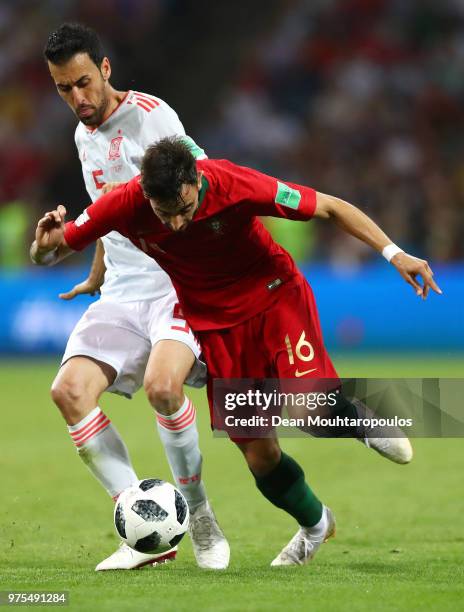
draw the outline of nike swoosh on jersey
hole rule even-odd
[[[295,375],[296,377],[300,377],[312,372],[313,372],[318,369],[316,368],[312,368],[314,369],[305,370],[307,371],[300,372],[297,370],[295,371]]]

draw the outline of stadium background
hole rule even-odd
[[[422,302],[383,259],[329,224],[268,221],[276,237],[295,255],[315,290],[327,344],[344,376],[462,376],[464,365],[464,214],[464,143],[464,3],[458,0],[256,0],[247,4],[222,1],[141,0],[1,0],[0,5],[0,375],[3,412],[0,464],[9,495],[1,516],[0,534],[5,553],[1,588],[42,584],[77,590],[80,609],[87,609],[73,573],[104,596],[97,609],[114,609],[109,581],[104,587],[84,572],[115,544],[108,532],[97,547],[98,534],[110,520],[101,490],[81,469],[47,392],[69,332],[92,298],[61,302],[56,295],[84,277],[92,257],[91,249],[54,269],[35,269],[27,259],[37,218],[56,203],[65,203],[74,217],[88,200],[73,142],[75,118],[58,97],[42,59],[42,49],[50,31],[65,20],[84,20],[101,34],[113,67],[112,83],[119,89],[135,88],[161,97],[176,109],[188,132],[213,157],[225,157],[288,180],[310,185],[360,205],[406,250],[430,261],[444,294]],[[268,574],[256,574],[246,565],[251,551],[264,562],[286,541],[272,529],[255,534],[269,510],[258,500],[243,466],[237,469],[232,493],[224,486],[221,465],[235,465],[236,456],[223,440],[210,440],[205,414],[199,411],[207,474],[218,511],[246,571],[217,581],[222,594],[249,581],[251,592],[263,583],[258,599],[236,609],[276,609],[297,604],[310,580],[314,603],[326,604],[328,586],[332,610],[351,594],[345,580],[363,588],[367,575],[374,586],[362,601],[379,608],[375,587],[389,590],[411,609],[416,601],[443,609],[456,588],[457,542],[450,527],[463,508],[452,493],[463,489],[457,476],[463,457],[460,441],[418,441],[411,476],[366,455],[364,450],[330,440],[325,447],[315,440],[310,455],[326,467],[312,477],[327,491],[348,527],[359,520],[353,497],[363,498],[363,515],[378,517],[358,541],[350,535],[331,556],[328,550],[309,578],[294,577],[278,588]],[[107,397],[103,402],[122,431],[143,476],[155,465],[166,479],[170,477],[159,449],[153,450],[152,418],[141,392],[131,404]],[[393,535],[405,528],[402,522],[384,531],[391,514],[383,504],[385,487],[403,494],[414,490],[414,501],[407,505],[406,557]],[[142,606],[146,578],[122,577],[132,601],[117,608],[130,610],[135,599]],[[179,576],[164,571],[147,581],[189,591],[191,578],[180,567],[183,586],[178,585]],[[234,500],[245,494],[255,501],[246,520],[233,510]],[[213,605],[208,580],[195,574],[202,604]],[[340,460],[360,467],[349,486],[338,472]],[[85,520],[69,534],[69,509],[80,508]],[[378,546],[398,552],[395,563],[379,557]],[[433,547],[419,548],[423,527],[432,538]],[[435,486],[433,504],[423,489],[427,480]],[[34,500],[34,513],[26,506],[23,485]],[[357,565],[348,569],[346,551],[356,553]],[[435,531],[434,512],[442,513],[442,530]],[[290,441],[297,454],[307,452],[301,441]],[[54,499],[57,487],[67,494],[61,505]],[[289,525],[272,513],[271,524]],[[235,609],[232,603],[221,599],[221,609]],[[191,554],[186,552],[189,571],[195,572]],[[449,562],[437,570],[436,558]],[[200,392],[195,399],[200,407],[205,401]],[[351,609],[364,609],[358,599]]]
[[[61,201],[74,217],[88,201],[72,139],[76,121],[53,87],[41,54],[49,30],[65,19],[78,19],[93,25],[101,34],[113,65],[113,84],[120,89],[134,88],[161,96],[177,110],[187,130],[214,157],[226,157],[286,179],[307,184],[362,206],[403,249],[431,261],[446,295],[421,303],[377,254],[326,223],[299,224],[269,220],[276,237],[298,258],[315,288],[328,345],[332,349],[375,350],[458,351],[464,346],[462,261],[464,257],[464,146],[462,142],[464,81],[464,7],[458,0],[409,2],[379,0],[309,1],[258,0],[234,11],[232,20],[228,2],[136,1],[113,0],[4,3],[0,5],[1,56],[0,73],[0,292],[1,296],[0,353],[60,352],[71,328],[85,307],[83,299],[71,304],[58,302],[55,295],[83,275],[92,255],[91,251],[50,273],[31,269],[26,246],[30,243],[38,216]]]

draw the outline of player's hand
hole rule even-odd
[[[408,284],[414,288],[416,295],[426,299],[430,289],[441,295],[442,291],[438,286],[433,279],[434,274],[427,261],[414,257],[403,252],[396,254],[391,260],[391,262]],[[417,280],[418,275],[422,277],[423,285]]]
[[[75,285],[70,291],[63,293],[58,294],[60,299],[66,300],[70,300],[74,298],[79,295],[83,295],[88,294],[94,297],[96,294],[100,294],[100,289],[101,283],[95,282],[89,278]]]
[[[38,249],[45,251],[50,251],[58,247],[62,242],[64,234],[66,209],[63,205],[59,205],[57,209],[46,213],[39,221],[36,230],[35,237]]]
[[[102,188],[102,194],[105,194],[111,191],[119,186],[123,184],[123,182],[108,182],[104,184]]]

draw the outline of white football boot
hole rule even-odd
[[[118,570],[128,570],[137,569],[150,564],[154,566],[175,560],[177,552],[177,546],[165,553],[157,554],[147,554],[136,551],[128,546],[125,542],[121,542],[119,548],[111,555],[96,566],[95,571]]]
[[[384,457],[398,464],[405,464],[410,463],[413,457],[413,450],[410,441],[399,427],[391,426],[384,427],[380,426],[376,426],[365,430],[369,435],[365,437],[358,438],[366,447],[374,450]],[[356,407],[359,416],[371,419],[377,418],[373,411],[358,399],[354,398],[351,403]],[[386,437],[391,434],[395,437]]]
[[[271,567],[302,565],[310,562],[322,544],[326,542],[329,538],[335,535],[336,525],[334,515],[328,507],[324,506],[323,509],[327,519],[327,526],[324,532],[316,535],[313,533],[311,528],[301,527],[295,535],[271,563]]]
[[[385,438],[368,437],[359,440],[365,444],[365,446],[374,450],[384,457],[398,464],[405,464],[410,463],[413,457],[413,450],[410,442],[407,437],[399,438]]]
[[[208,501],[204,501],[193,513],[190,512],[189,532],[191,539],[194,553],[198,566],[203,569],[213,569],[218,570],[227,568],[229,563],[230,555],[230,550],[229,545],[219,525],[212,509]]]

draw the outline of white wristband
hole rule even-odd
[[[404,252],[402,249],[395,244],[393,243],[392,243],[388,245],[382,250],[382,255],[389,263],[391,260],[396,254]]]

